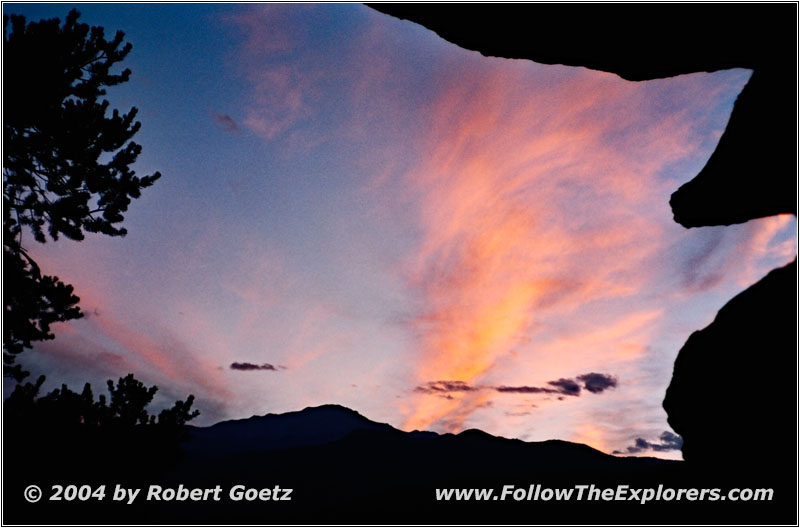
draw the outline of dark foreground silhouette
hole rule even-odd
[[[794,477],[796,469],[796,436],[790,428],[796,423],[797,410],[796,403],[797,387],[794,350],[796,345],[797,318],[795,310],[797,265],[796,261],[775,270],[727,303],[709,326],[692,334],[679,353],[664,403],[672,428],[684,438],[683,451],[684,459],[690,462],[712,466],[728,464],[731,459],[740,458],[740,464],[751,464],[762,467],[770,466],[788,478]],[[740,424],[735,431],[731,431],[731,424]]]
[[[558,441],[528,443],[496,437],[474,429],[456,435],[414,431],[407,433],[372,421],[345,407],[326,405],[297,412],[224,422],[205,428],[189,428],[191,438],[180,451],[164,456],[137,447],[135,439],[109,437],[106,449],[87,449],[51,429],[42,428],[38,442],[14,443],[15,435],[6,427],[5,455],[4,524],[150,524],[173,523],[210,524],[339,523],[538,524],[791,523],[794,517],[794,484],[776,482],[756,471],[746,474],[735,472],[693,473],[684,463],[651,458],[613,457],[581,444]],[[633,488],[719,488],[724,495],[731,488],[774,488],[772,502],[694,501],[588,501],[526,500],[531,484],[547,488],[569,488],[580,484],[612,489],[624,484]],[[436,501],[436,488],[493,488],[499,497],[508,485],[526,490],[524,500],[515,501],[510,494],[504,500]],[[48,501],[54,484],[105,486],[104,499]],[[165,489],[200,488],[209,492],[194,492],[201,500],[146,500],[152,485]],[[229,493],[238,485],[255,490],[270,489],[270,500],[233,501]],[[112,500],[116,487],[142,490],[132,503]],[[23,500],[24,489],[33,483],[41,487],[45,496],[33,505]],[[213,500],[216,487],[219,501]]]

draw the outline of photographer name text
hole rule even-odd
[[[113,487],[104,485],[95,486],[85,485],[53,485],[48,500],[53,501],[101,501],[109,499],[113,501],[132,505],[136,501],[189,502],[187,501],[200,502],[208,501],[219,502],[225,498],[234,501],[252,502],[257,501],[291,501],[293,489],[281,487],[277,485],[271,487],[257,488],[240,485],[235,485],[226,490],[220,485],[209,488],[200,488],[188,487],[180,484],[176,487],[169,487],[153,484],[143,488],[130,488],[116,483]],[[26,498],[31,502],[35,502],[28,497],[30,491],[26,490]]]

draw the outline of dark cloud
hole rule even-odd
[[[678,435],[669,431],[665,431],[659,436],[660,442],[659,444],[650,444],[651,448],[657,451],[665,451],[680,450],[682,446],[683,442],[682,438]]]
[[[423,385],[416,387],[415,391],[429,394],[459,392],[465,392],[477,390],[477,387],[470,386],[464,382],[455,380],[449,381],[440,380],[440,381],[429,382]]]
[[[664,431],[659,437],[659,442],[650,442],[642,438],[637,438],[632,446],[628,446],[624,451],[616,450],[611,454],[637,454],[648,450],[652,450],[658,452],[675,451],[681,449],[683,442],[681,437],[669,431]]]
[[[247,362],[235,362],[230,365],[230,369],[234,370],[245,371],[265,370],[274,371],[279,369],[268,363],[266,363],[259,365]]]
[[[606,374],[596,373],[592,372],[578,376],[577,380],[570,378],[561,378],[557,380],[546,382],[549,387],[527,386],[503,386],[493,387],[496,391],[505,393],[548,394],[556,394],[570,396],[579,396],[581,392],[581,383],[586,390],[592,393],[601,393],[607,389],[616,387],[618,383],[616,377]]]
[[[443,380],[428,382],[415,388],[414,391],[429,394],[435,394],[449,399],[451,393],[474,391],[484,389],[494,390],[501,393],[532,394],[547,394],[563,396],[579,396],[583,388],[592,393],[596,394],[617,386],[617,379],[611,375],[592,372],[578,376],[577,379],[563,378],[547,382],[546,386],[472,386],[463,381],[453,380]]]
[[[581,388],[579,384],[575,380],[563,378],[555,381],[549,381],[548,384],[558,388],[558,392],[565,395],[577,396],[580,394]]]
[[[496,391],[504,393],[523,393],[527,394],[532,393],[544,393],[548,394],[559,393],[559,391],[555,389],[547,388],[543,387],[527,386],[499,386],[494,388]]]
[[[593,373],[584,374],[577,377],[577,380],[582,381],[586,390],[593,393],[602,393],[604,390],[616,387],[618,382],[616,378],[610,375],[591,372]]]
[[[100,312],[98,308],[94,308],[92,309],[83,309],[83,315],[84,319],[91,319],[89,318],[100,316]]]
[[[219,125],[220,125],[225,132],[240,134],[240,129],[238,125],[234,119],[230,115],[226,114],[219,114],[215,113],[213,116],[214,121]]]

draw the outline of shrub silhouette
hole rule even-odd
[[[180,445],[188,436],[186,424],[200,414],[198,410],[191,410],[195,399],[192,395],[155,415],[146,410],[158,390],[157,386],[147,387],[130,373],[115,384],[111,380],[107,381],[109,398],[102,394],[95,400],[90,384],[86,383],[81,393],[73,392],[66,384],[43,396],[38,396],[46,377],[40,376],[35,383],[18,384],[4,404],[4,426],[11,434],[3,438],[11,443],[12,451],[35,453],[38,461],[51,469],[79,465],[84,469],[102,470],[102,464],[87,461],[113,457],[114,463],[126,467],[162,465],[179,454]]]

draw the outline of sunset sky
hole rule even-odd
[[[163,177],[129,206],[124,239],[90,235],[83,242],[26,243],[44,271],[74,285],[86,318],[53,327],[57,338],[21,355],[20,362],[35,375],[46,373],[48,390],[64,382],[79,390],[87,380],[96,387],[131,372],[146,384],[159,386],[158,405],[195,393],[201,413],[197,425],[336,402],[399,428],[455,432],[475,427],[497,435],[533,441],[555,438],[586,443],[605,452],[626,451],[639,438],[664,449],[637,453],[679,459],[659,437],[669,429],[661,404],[678,351],[691,332],[709,324],[723,303],[774,268],[792,261],[797,251],[795,216],[777,216],[735,226],[686,229],[672,221],[669,195],[703,168],[726,124],[734,101],[751,74],[743,68],[636,83],[593,70],[487,57],[452,45],[422,27],[357,5],[167,4],[79,4],[82,22],[124,32],[134,48],[122,66],[133,70],[130,82],[108,91],[112,108],[138,107],[142,129],[134,138],[144,149],[135,167],[139,175],[160,171]],[[20,13],[32,20],[66,16],[71,4],[5,4],[3,14]],[[721,378],[720,390],[737,390]]]

